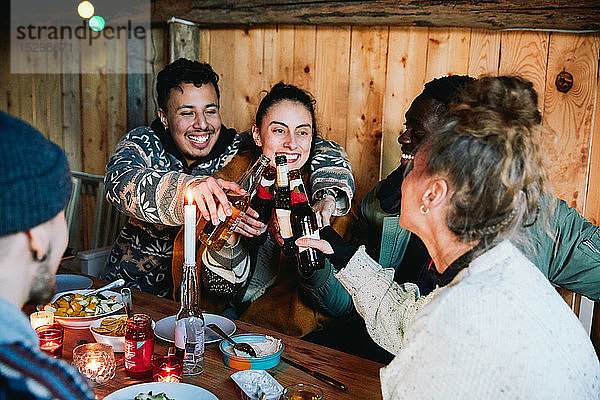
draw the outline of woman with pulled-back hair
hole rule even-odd
[[[547,179],[539,146],[540,134],[539,115],[530,82],[511,77],[480,78],[473,86],[469,95],[451,109],[445,126],[426,140],[415,155],[414,165],[402,183],[400,225],[420,237],[432,258],[429,273],[436,287],[429,295],[420,296],[418,287],[411,283],[399,285],[393,281],[393,270],[383,268],[360,248],[336,276],[348,291],[374,340],[396,356],[381,372],[383,399],[423,398],[494,399],[537,398],[544,399],[597,399],[600,393],[600,369],[597,357],[588,336],[574,315],[540,271],[511,243],[522,224],[536,217],[543,218],[552,210],[538,207]],[[297,240],[298,245],[310,243]]]

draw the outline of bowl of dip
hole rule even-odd
[[[223,361],[225,365],[238,370],[247,370],[251,369],[260,370],[265,370],[275,367],[280,361],[280,357],[284,349],[284,345],[280,340],[267,335],[259,334],[239,334],[231,337],[237,343],[247,343],[251,345],[257,354],[257,357],[253,357],[243,352],[233,349],[233,345],[228,340],[222,340],[219,344],[219,348],[223,355]]]

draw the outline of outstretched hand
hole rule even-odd
[[[315,203],[313,207],[317,221],[317,226],[322,227],[329,225],[331,217],[336,208],[336,202],[334,197],[330,195],[326,195],[325,197]]]
[[[209,220],[215,225],[224,220],[227,216],[231,216],[232,212],[230,203],[224,190],[230,191],[236,194],[243,195],[247,193],[236,183],[220,179],[216,179],[212,177],[208,177],[192,184],[190,187],[192,197],[198,206],[201,214],[204,219]]]
[[[327,226],[319,230],[320,239],[302,238],[297,239],[295,243],[300,247],[311,247],[320,251],[339,269],[344,268],[356,251],[357,247],[345,242],[341,236],[330,226]]]
[[[298,238],[295,243],[299,247],[308,247],[316,249],[327,255],[335,253],[330,243],[323,239],[305,238]]]

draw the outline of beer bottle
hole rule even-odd
[[[291,220],[294,240],[303,237],[319,239],[319,234],[316,217],[314,212],[310,205],[302,178],[299,170],[292,170],[289,174],[291,193],[291,201],[292,205]],[[301,275],[309,277],[315,270],[324,268],[324,257],[322,253],[316,249],[304,247],[299,247],[296,256],[297,266]]]
[[[283,253],[288,256],[292,256],[296,251],[296,247],[291,226],[291,204],[290,189],[288,175],[287,159],[285,155],[279,155],[275,157],[276,167],[276,188],[274,204],[276,216],[279,225],[280,233],[284,242],[282,249]]]
[[[197,376],[203,372],[204,360],[204,336],[205,322],[204,317],[198,306],[198,285],[195,264],[189,264],[185,263],[184,266],[183,278],[181,282],[181,305],[175,319],[175,344],[176,350],[175,355],[183,360],[183,376]]]
[[[264,169],[271,160],[262,154],[260,157],[246,173],[240,179],[237,183],[246,191],[246,195],[238,195],[231,192],[226,193],[232,208],[232,215],[224,219],[224,221],[215,226],[209,221],[201,219],[199,223],[204,224],[199,239],[203,243],[217,251],[221,250],[246,212],[250,204],[251,195],[258,185]],[[219,210],[222,214],[222,209],[220,206]]]
[[[273,197],[273,189],[272,187],[275,181],[275,168],[268,166],[262,176],[258,189],[251,202],[251,206],[259,215],[258,220],[268,225],[271,216],[274,202]]]

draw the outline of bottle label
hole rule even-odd
[[[281,168],[277,168],[277,186],[279,187],[283,187],[288,186],[289,182],[288,178],[288,174],[287,167],[283,167]]]
[[[290,191],[291,197],[291,203],[294,204],[305,202],[308,202],[308,200],[302,179],[301,178],[297,179],[293,179],[290,184],[291,192]]]
[[[305,238],[320,239],[320,237],[319,230],[315,230],[315,231],[311,233],[300,237],[301,238]],[[298,248],[300,253],[309,249],[308,247],[301,247],[299,246]]]
[[[276,209],[276,214],[280,230],[281,235],[284,240],[292,237],[293,236],[291,224],[291,210],[281,209]]]
[[[152,367],[152,359],[154,351],[154,337],[143,341],[125,340],[125,345],[124,349],[125,357],[125,366],[126,370],[134,372],[141,372],[150,370]]]
[[[263,185],[259,186],[257,193],[257,196],[262,199],[268,200],[272,199],[272,195],[271,188],[270,186],[261,186]]]
[[[204,324],[200,318],[194,317],[188,317],[176,321],[175,330],[175,346],[181,349],[185,349],[184,358],[184,363],[189,364],[196,364],[204,359]]]

